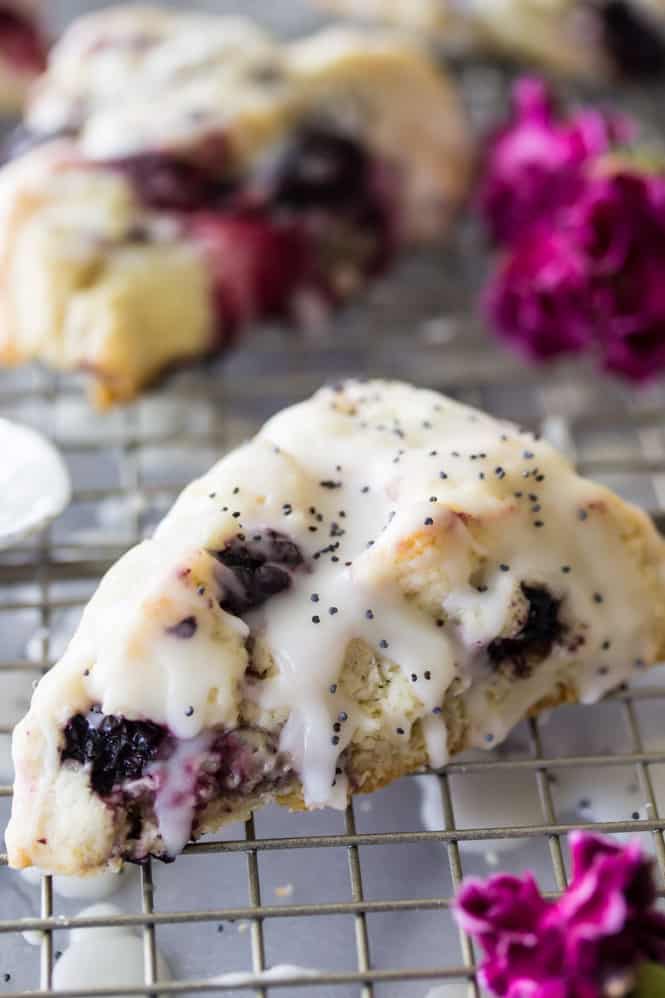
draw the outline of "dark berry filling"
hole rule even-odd
[[[350,294],[361,277],[377,273],[389,262],[394,246],[395,191],[392,175],[385,165],[374,160],[359,142],[330,128],[307,126],[299,130],[272,155],[241,181],[231,175],[224,137],[216,133],[188,152],[186,157],[172,153],[147,153],[107,162],[107,167],[124,173],[147,208],[177,214],[185,231],[204,246],[211,271],[222,344],[234,329],[258,317],[282,316],[295,310],[299,292],[313,292],[324,304]]]
[[[210,802],[218,801],[231,812],[238,799],[284,786],[292,779],[293,772],[289,759],[278,750],[278,734],[247,726],[230,731],[208,731],[189,742],[180,742],[163,727],[151,722],[133,722],[121,717],[100,714],[94,709],[86,716],[78,714],[71,718],[64,730],[65,741],[61,758],[89,766],[91,788],[105,799],[108,806],[125,812],[124,839],[119,845],[119,856],[130,861],[142,863],[151,855],[164,860],[172,859],[163,840],[157,838],[160,831],[160,812],[184,809],[191,822],[189,834],[195,836],[200,827],[200,816]]]
[[[252,533],[248,536],[236,537],[229,541],[222,550],[213,553],[224,568],[219,572],[218,581],[221,589],[220,606],[228,612],[239,615],[262,605],[272,596],[290,587],[293,572],[304,565],[304,559],[298,547],[285,535],[270,529]]]
[[[42,71],[46,68],[47,48],[46,43],[33,23],[27,16],[22,15],[12,8],[7,8],[0,5],[0,55],[21,70],[37,73]]]
[[[652,20],[647,13],[637,9],[637,5],[629,0],[607,0],[601,6],[601,21],[605,45],[617,69],[626,76],[639,77],[657,76],[665,71],[665,35]]]
[[[153,209],[183,212],[194,210],[203,203],[208,203],[216,197],[217,186],[213,177],[194,163],[163,153],[144,153],[128,157],[109,161],[108,166],[127,176],[141,201],[148,207]]]
[[[279,149],[277,153],[261,172],[257,183],[263,188],[264,194],[273,204],[297,211],[326,208],[348,210],[349,205],[363,201],[370,186],[371,174],[371,161],[365,149],[350,137],[318,127],[305,127]]]
[[[508,663],[515,675],[520,678],[528,676],[531,666],[544,659],[549,655],[553,644],[560,638],[563,628],[559,616],[561,600],[555,599],[546,588],[522,583],[520,588],[527,602],[528,609],[526,619],[517,634],[511,637],[497,637],[488,645],[487,652],[491,663],[496,668]]]
[[[138,779],[142,776],[148,764],[154,760],[170,740],[167,729],[150,721],[132,721],[120,716],[106,715],[93,711],[87,716],[78,714],[71,718],[64,730],[65,743],[61,755],[63,760],[71,759],[82,764],[90,763],[90,782],[93,789],[101,796],[108,796],[114,787],[125,782]]]

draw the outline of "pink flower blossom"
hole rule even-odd
[[[571,835],[572,876],[570,885],[558,901],[545,901],[530,873],[521,878],[500,874],[485,881],[469,880],[461,889],[453,911],[461,927],[476,939],[486,955],[480,969],[481,984],[500,998],[604,998],[609,994],[627,994],[634,983],[637,965],[646,960],[665,963],[665,917],[654,909],[655,893],[650,862],[636,842],[623,847],[610,840],[587,833],[576,832]]]
[[[491,138],[479,192],[480,207],[492,239],[498,243],[509,243],[577,198],[584,186],[586,164],[632,137],[634,129],[628,119],[587,108],[574,113],[568,118],[557,117],[553,97],[543,82],[533,78],[523,78],[514,86],[512,119]]]
[[[590,177],[575,202],[562,209],[554,226],[541,225],[517,240],[490,280],[485,297],[486,311],[499,332],[529,358],[544,359],[585,349],[593,349],[604,367],[635,381],[647,380],[665,367],[665,175],[639,173],[624,168]]]

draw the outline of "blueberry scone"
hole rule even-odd
[[[47,46],[39,21],[39,9],[41,5],[37,0],[0,0],[0,115],[13,114],[19,111],[34,80],[45,69]]]
[[[470,746],[493,747],[528,713],[567,701],[593,702],[665,651],[665,546],[647,516],[603,487],[578,477],[564,457],[530,434],[427,390],[377,381],[331,387],[272,418],[253,440],[230,454],[185,490],[151,539],[130,550],[103,578],[64,657],[36,686],[28,713],[15,730],[13,748],[16,777],[7,841],[10,865],[76,874],[151,856],[171,859],[189,841],[271,800],[295,808],[344,807],[351,793],[371,791],[408,772],[445,765],[448,756]]]
[[[466,186],[469,172],[469,149],[465,119],[455,90],[417,49],[387,33],[332,29],[290,44],[279,44],[249,22],[221,17],[119,7],[76,22],[53,51],[49,69],[37,88],[17,144],[18,156],[0,174],[0,355],[7,363],[36,357],[58,368],[91,372],[98,404],[128,399],[169,366],[219,349],[254,317],[286,315],[313,324],[383,269],[401,245],[441,237]]]
[[[347,14],[388,21],[439,41],[451,50],[493,52],[540,63],[562,73],[603,78],[619,76],[644,77],[659,75],[665,71],[665,0],[321,0],[325,6]]]

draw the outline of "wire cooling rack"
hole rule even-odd
[[[574,826],[639,835],[656,856],[661,893],[665,874],[665,740],[659,735],[665,686],[656,673],[593,707],[569,707],[522,725],[506,749],[453,761],[442,773],[407,778],[367,799],[356,799],[344,814],[289,815],[273,808],[189,847],[174,865],[146,864],[123,889],[118,916],[79,917],[82,904],[60,897],[50,876],[31,888],[0,859],[0,993],[54,995],[54,969],[71,927],[126,925],[143,934],[145,986],[66,992],[73,995],[213,993],[421,998],[434,986],[447,996],[478,996],[473,946],[453,925],[449,905],[463,876],[499,866],[517,871],[533,867],[550,893],[564,889],[569,865],[564,834]],[[437,389],[548,434],[575,459],[581,471],[605,482],[665,522],[665,389],[657,387],[634,394],[578,363],[543,371],[528,369],[495,345],[469,314],[482,277],[484,255],[477,231],[467,226],[449,249],[407,261],[396,276],[374,288],[368,301],[345,312],[329,336],[307,340],[270,327],[255,332],[235,354],[206,368],[181,372],[159,391],[130,407],[99,416],[88,410],[80,382],[34,369],[0,373],[0,412],[46,431],[64,453],[74,481],[74,503],[59,521],[35,539],[0,556],[0,828],[9,816],[11,771],[7,747],[12,726],[25,708],[32,683],[55,662],[99,576],[128,547],[149,532],[187,481],[248,435],[272,412],[314,390],[324,380],[359,374],[401,378]],[[493,69],[470,67],[462,80],[478,123],[496,115],[505,97],[506,77]],[[264,969],[286,962],[320,970],[317,979],[296,970],[278,980],[265,980]],[[173,981],[156,984],[158,949],[172,963]],[[247,971],[243,984],[210,977],[228,971]],[[24,932],[40,933],[36,952],[24,939]]]

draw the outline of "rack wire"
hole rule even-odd
[[[615,691],[602,706],[568,708],[585,728],[602,727],[604,743],[593,751],[555,748],[540,718],[525,724],[520,751],[459,760],[426,779],[436,782],[442,817],[440,827],[374,827],[362,803],[354,800],[335,829],[312,832],[305,815],[269,835],[259,815],[223,834],[189,845],[174,866],[144,865],[127,913],[78,917],[55,894],[51,877],[41,877],[39,914],[16,918],[13,874],[0,854],[0,978],[9,994],[54,996],[53,971],[65,929],[127,925],[143,933],[144,986],[66,992],[71,995],[232,993],[357,996],[364,998],[406,998],[447,982],[478,998],[473,945],[446,914],[463,876],[478,863],[466,847],[484,843],[488,851],[506,840],[520,839],[511,861],[519,867],[545,846],[552,894],[565,888],[567,872],[566,832],[575,827],[591,827],[609,834],[638,833],[651,840],[662,888],[665,877],[665,825],[654,775],[665,761],[665,744],[653,748],[643,730],[645,706],[662,704],[665,688],[655,680]],[[469,309],[482,277],[482,249],[477,232],[465,227],[452,248],[408,261],[394,278],[373,288],[369,301],[342,315],[331,336],[306,342],[282,330],[268,328],[255,332],[235,354],[207,368],[182,372],[155,394],[127,408],[97,417],[88,410],[79,381],[34,369],[0,373],[0,412],[45,430],[63,451],[74,479],[73,507],[37,539],[0,554],[0,693],[40,677],[59,655],[63,629],[69,632],[101,574],[130,545],[147,534],[188,480],[249,434],[274,410],[313,391],[322,381],[359,373],[407,379],[442,391],[555,436],[584,473],[600,478],[665,522],[665,390],[656,387],[637,395],[581,365],[562,365],[545,372],[527,368],[492,343]],[[157,985],[157,951],[164,932],[201,931],[228,925],[248,928],[248,960],[242,965],[237,935],[228,957],[248,973],[243,985],[210,979],[206,960]],[[562,814],[556,781],[565,771],[630,769],[644,801],[644,814],[584,822]],[[471,824],[459,819],[461,778],[508,774],[536,796],[539,810],[528,822]],[[289,934],[327,934],[330,919],[341,919],[350,935],[330,936],[329,961],[320,961],[317,979],[295,972],[276,981],[264,978],[265,967],[279,962],[267,937],[282,922]],[[346,876],[327,897],[271,899],[266,862],[273,855],[297,857],[312,885],[332,854],[346,853]],[[177,903],[195,866],[211,856],[245,877],[245,899],[232,904]],[[388,848],[403,878],[424,847],[432,886],[444,883],[442,891],[375,897],[369,884],[372,856]],[[406,939],[413,920],[431,912],[439,920],[427,955],[406,967],[391,934],[388,948],[380,942],[380,915],[398,919]],[[478,67],[464,83],[483,113],[505,93],[505,77]],[[402,800],[413,801],[413,777],[394,788],[387,813],[400,826]],[[7,692],[0,737],[6,741],[20,712]],[[38,969],[20,933],[41,932]],[[12,786],[0,784],[0,822],[6,819]],[[350,948],[354,959],[338,970],[334,948]],[[7,964],[11,941],[20,974]],[[612,708],[612,725],[602,711]]]

